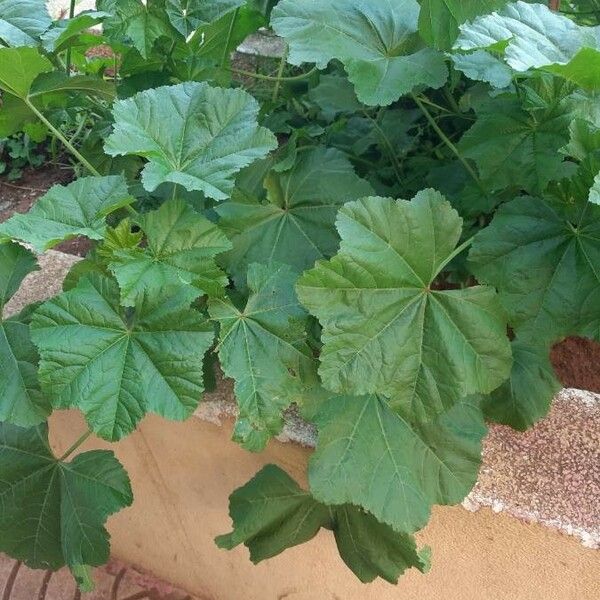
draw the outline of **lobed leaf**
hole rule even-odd
[[[0,0],[0,42],[12,47],[31,46],[37,45],[39,38],[51,26],[51,19],[47,9],[45,0]]]

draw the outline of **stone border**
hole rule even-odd
[[[565,388],[555,396],[552,408],[548,416],[523,434],[501,425],[491,425],[489,434],[484,443],[483,462],[477,484],[463,504],[467,510],[476,510],[483,505],[496,512],[504,512],[523,521],[539,523],[580,539],[585,547],[600,548],[600,416],[600,394]],[[80,258],[54,251],[50,251],[39,257],[41,270],[29,275],[19,291],[7,306],[7,313],[16,312],[26,304],[50,297],[60,292],[62,281],[67,271]],[[220,425],[224,419],[234,418],[237,411],[230,382],[222,381],[215,392],[208,394],[194,415],[205,421]],[[278,440],[296,443],[308,447],[314,447],[316,439],[315,428],[304,421],[293,411],[288,411],[285,428]]]

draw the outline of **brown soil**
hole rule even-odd
[[[564,386],[584,389],[600,393],[600,344],[591,340],[571,336],[553,347],[551,354],[551,362],[558,377]],[[48,166],[38,169],[26,169],[21,180],[11,183],[0,180],[0,223],[16,212],[23,213],[30,209],[37,198],[53,185],[57,183],[65,184],[72,180],[72,172],[52,166]],[[89,241],[83,238],[77,238],[60,244],[57,249],[67,253],[84,257],[90,247]]]
[[[29,167],[24,170],[22,178],[15,182],[10,182],[0,179],[0,222],[5,221],[15,213],[24,213],[28,211],[37,199],[47,191],[52,185],[69,183],[73,177],[72,170],[62,169],[52,165],[49,165],[41,168],[35,169]],[[89,251],[90,243],[86,238],[74,238],[58,245],[56,249],[73,255],[84,256]]]

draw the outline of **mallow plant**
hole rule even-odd
[[[42,0],[0,0],[0,138],[36,125],[58,141],[74,163],[75,180],[52,188],[27,212],[0,224],[0,310],[10,300],[27,274],[38,269],[36,255],[78,235],[91,240],[91,251],[68,273],[62,294],[0,320],[0,550],[35,568],[54,569],[67,565],[84,590],[91,586],[90,568],[109,559],[106,519],[134,501],[127,474],[111,451],[76,451],[90,434],[114,443],[133,433],[148,412],[176,422],[191,417],[215,371],[232,380],[238,411],[232,440],[251,452],[261,452],[295,411],[316,428],[316,445],[308,463],[308,487],[302,487],[277,465],[268,465],[230,496],[231,532],[216,538],[221,549],[245,544],[256,563],[329,529],[345,564],[364,583],[379,577],[393,583],[408,568],[428,570],[430,549],[418,547],[413,534],[427,524],[433,506],[460,503],[476,481],[487,420],[525,429],[544,416],[559,386],[549,361],[550,346],[571,334],[600,340],[600,63],[599,6],[587,0],[571,0],[557,12],[542,4],[496,0],[146,0],[98,0],[97,10],[52,23]],[[89,429],[62,457],[49,447],[47,419],[54,410],[79,408]],[[262,26],[282,39],[282,56],[255,68],[235,59],[235,47]],[[57,125],[66,113],[91,115],[84,143],[68,138]],[[113,57],[88,52],[100,43],[112,48]]]

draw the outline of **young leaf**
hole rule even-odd
[[[82,177],[67,186],[55,185],[35,203],[28,213],[14,215],[7,221],[0,225],[0,240],[10,238],[23,241],[29,244],[40,253],[67,239],[78,236],[83,236],[97,240],[102,239],[106,229],[106,216],[134,201],[128,191],[124,176]]]
[[[458,290],[437,291],[431,288],[432,282],[450,259],[461,234],[462,220],[437,191],[425,189],[410,202],[385,198],[370,198],[346,204],[338,214],[337,227],[342,239],[339,253],[330,260],[317,262],[315,268],[304,273],[297,285],[299,299],[323,325],[320,374],[326,387],[335,392],[353,394],[380,393],[393,398],[392,406],[408,415],[412,421],[431,418],[468,394],[490,392],[508,376],[511,362],[504,317],[494,289],[480,286]]]
[[[550,362],[547,347],[538,347],[531,343],[522,343],[518,338],[512,342],[512,347],[514,363],[510,378],[483,400],[482,407],[486,417],[496,422],[508,425],[523,432],[546,415],[550,407],[551,400],[561,387]]]
[[[422,0],[419,18],[419,31],[423,39],[430,45],[437,49],[449,50],[459,34],[459,26],[479,15],[488,14],[506,4],[506,0]]]
[[[17,290],[25,276],[38,268],[35,256],[28,250],[16,244],[0,244],[0,420],[22,426],[36,425],[45,420],[50,411],[49,402],[40,390],[37,374],[38,355],[35,347],[31,342],[28,324],[18,317],[2,321],[2,310],[5,304]]]
[[[478,234],[469,256],[471,267],[478,280],[495,286],[509,315],[509,322],[521,339],[547,345],[567,335],[587,335],[600,339],[600,304],[598,300],[600,292],[600,207],[583,199],[571,204],[527,197],[521,197],[501,206],[489,226]]]
[[[263,202],[237,194],[233,199],[218,206],[216,210],[221,218],[219,223],[232,239],[233,250],[225,256],[226,265],[238,280],[243,279],[248,265],[254,261],[265,264],[282,263],[290,265],[299,272],[313,265],[318,258],[329,257],[336,251],[339,239],[334,224],[336,210],[346,202],[370,195],[373,191],[370,185],[356,175],[351,164],[340,150],[319,148],[301,153],[294,166],[288,171],[279,174],[272,171],[266,178],[267,202]]]
[[[216,255],[231,248],[231,243],[218,227],[195,211],[182,200],[171,200],[164,203],[158,210],[144,214],[137,221],[146,236],[147,244],[144,248],[111,248],[111,258],[110,267],[121,287],[121,301],[124,306],[132,306],[146,295],[153,296],[162,290],[194,287],[198,296],[202,294],[221,295],[228,282],[227,276],[218,268],[214,260]]]
[[[234,439],[253,452],[262,450],[271,437],[279,433],[283,425],[282,412],[294,401],[300,401],[310,387],[317,386],[316,362],[306,341],[306,312],[300,307],[293,286],[298,276],[285,265],[265,265],[251,264],[248,270],[248,284],[250,295],[244,309],[239,309],[229,300],[214,299],[210,301],[209,310],[211,317],[220,323],[219,357],[224,374],[235,379],[235,393],[240,412],[234,431]]]
[[[111,14],[98,11],[86,11],[68,19],[62,19],[55,22],[52,27],[41,36],[42,46],[49,52],[59,52],[65,49],[71,45],[78,39],[80,35],[101,22]]]
[[[132,504],[132,493],[128,475],[111,451],[99,450],[81,453],[70,462],[60,461],[54,457],[49,448],[47,425],[26,429],[0,422],[0,550],[24,562],[31,568],[56,570],[67,564],[77,575],[84,565],[97,566],[104,564],[109,559],[109,535],[104,527],[107,517]]]
[[[456,69],[462,72],[469,78],[475,81],[483,81],[488,83],[495,88],[504,88],[510,85],[512,78],[512,73],[509,67],[500,60],[490,53],[484,50],[477,50],[468,54],[452,54],[450,57]]]
[[[119,42],[130,40],[144,59],[148,58],[157,40],[161,37],[171,37],[173,32],[165,13],[165,0],[154,0],[147,3],[141,0],[97,0],[96,9],[108,13],[112,16],[105,20],[103,27],[104,32],[109,39]]]
[[[106,142],[106,152],[112,156],[135,154],[149,159],[142,173],[142,181],[147,191],[153,191],[163,182],[179,183],[189,191],[198,190],[217,200],[227,199],[233,188],[233,176],[244,167],[263,156],[276,147],[276,139],[270,131],[257,125],[258,103],[244,90],[214,88],[205,83],[189,82],[141,92],[130,98],[116,102],[113,110],[115,121],[114,130]]]
[[[279,554],[286,549],[310,540],[316,535],[321,527],[333,530],[340,555],[349,568],[364,582],[370,582],[379,576],[391,583],[396,583],[399,577],[407,568],[414,567],[425,573],[429,565],[426,551],[417,551],[415,540],[411,535],[396,532],[359,508],[348,505],[330,508],[318,502],[308,493],[301,489],[289,475],[275,465],[267,465],[248,482],[230,496],[230,512],[234,529],[230,534],[219,536],[215,541],[220,548],[231,549],[243,542],[249,549],[251,560],[256,563]]]
[[[523,109],[519,101],[511,96],[487,101],[479,108],[476,121],[460,140],[458,147],[465,157],[474,160],[477,165],[483,184],[492,191],[500,190],[508,187],[521,188],[533,193],[541,193],[551,179],[559,179],[564,176],[563,159],[558,150],[568,142],[568,126],[572,117],[562,102],[557,102],[546,109],[530,112]]]
[[[172,25],[186,38],[192,33],[200,27],[214,22],[229,12],[244,4],[245,0],[212,0],[208,2],[205,0],[166,0],[165,3],[166,12]]]
[[[600,86],[600,41],[594,27],[582,27],[567,17],[549,9],[545,4],[519,1],[508,5],[496,13],[480,17],[460,27],[461,32],[455,45],[459,49],[468,50],[491,47],[505,47],[506,62],[518,73],[540,68],[560,75],[582,86],[595,89]]]
[[[0,0],[0,41],[6,45],[15,47],[24,46],[33,46],[37,45],[39,37],[51,26],[51,20],[45,0]]]
[[[197,406],[203,389],[202,368],[203,355],[213,343],[214,333],[212,327],[200,313],[188,307],[192,298],[185,289],[173,294],[170,290],[138,300],[133,313],[121,309],[118,285],[113,280],[91,273],[80,280],[76,287],[40,305],[31,324],[32,338],[40,353],[40,380],[57,408],[77,407],[82,410],[91,429],[104,439],[115,441],[130,433],[147,412],[153,412],[171,420],[185,420]]]
[[[424,48],[417,32],[418,26],[419,6],[416,0],[398,0],[394,2],[374,3],[361,0],[281,0],[272,11],[271,25],[278,34],[286,39],[290,47],[289,62],[297,66],[305,62],[314,62],[323,70],[331,60],[338,59],[344,64],[350,80],[355,85],[358,99],[366,105],[389,105],[418,86],[441,87],[446,81],[448,72],[441,54],[429,48]]]
[[[332,505],[348,503],[361,506],[381,521],[402,532],[413,532],[426,524],[432,504],[457,504],[468,494],[476,480],[480,462],[482,439],[486,432],[481,411],[475,403],[462,401],[430,423],[418,426],[412,424],[392,411],[386,400],[375,396],[359,397],[345,396],[329,399],[315,419],[320,433],[316,452],[311,456],[309,468],[309,481],[311,492],[317,500]]]

